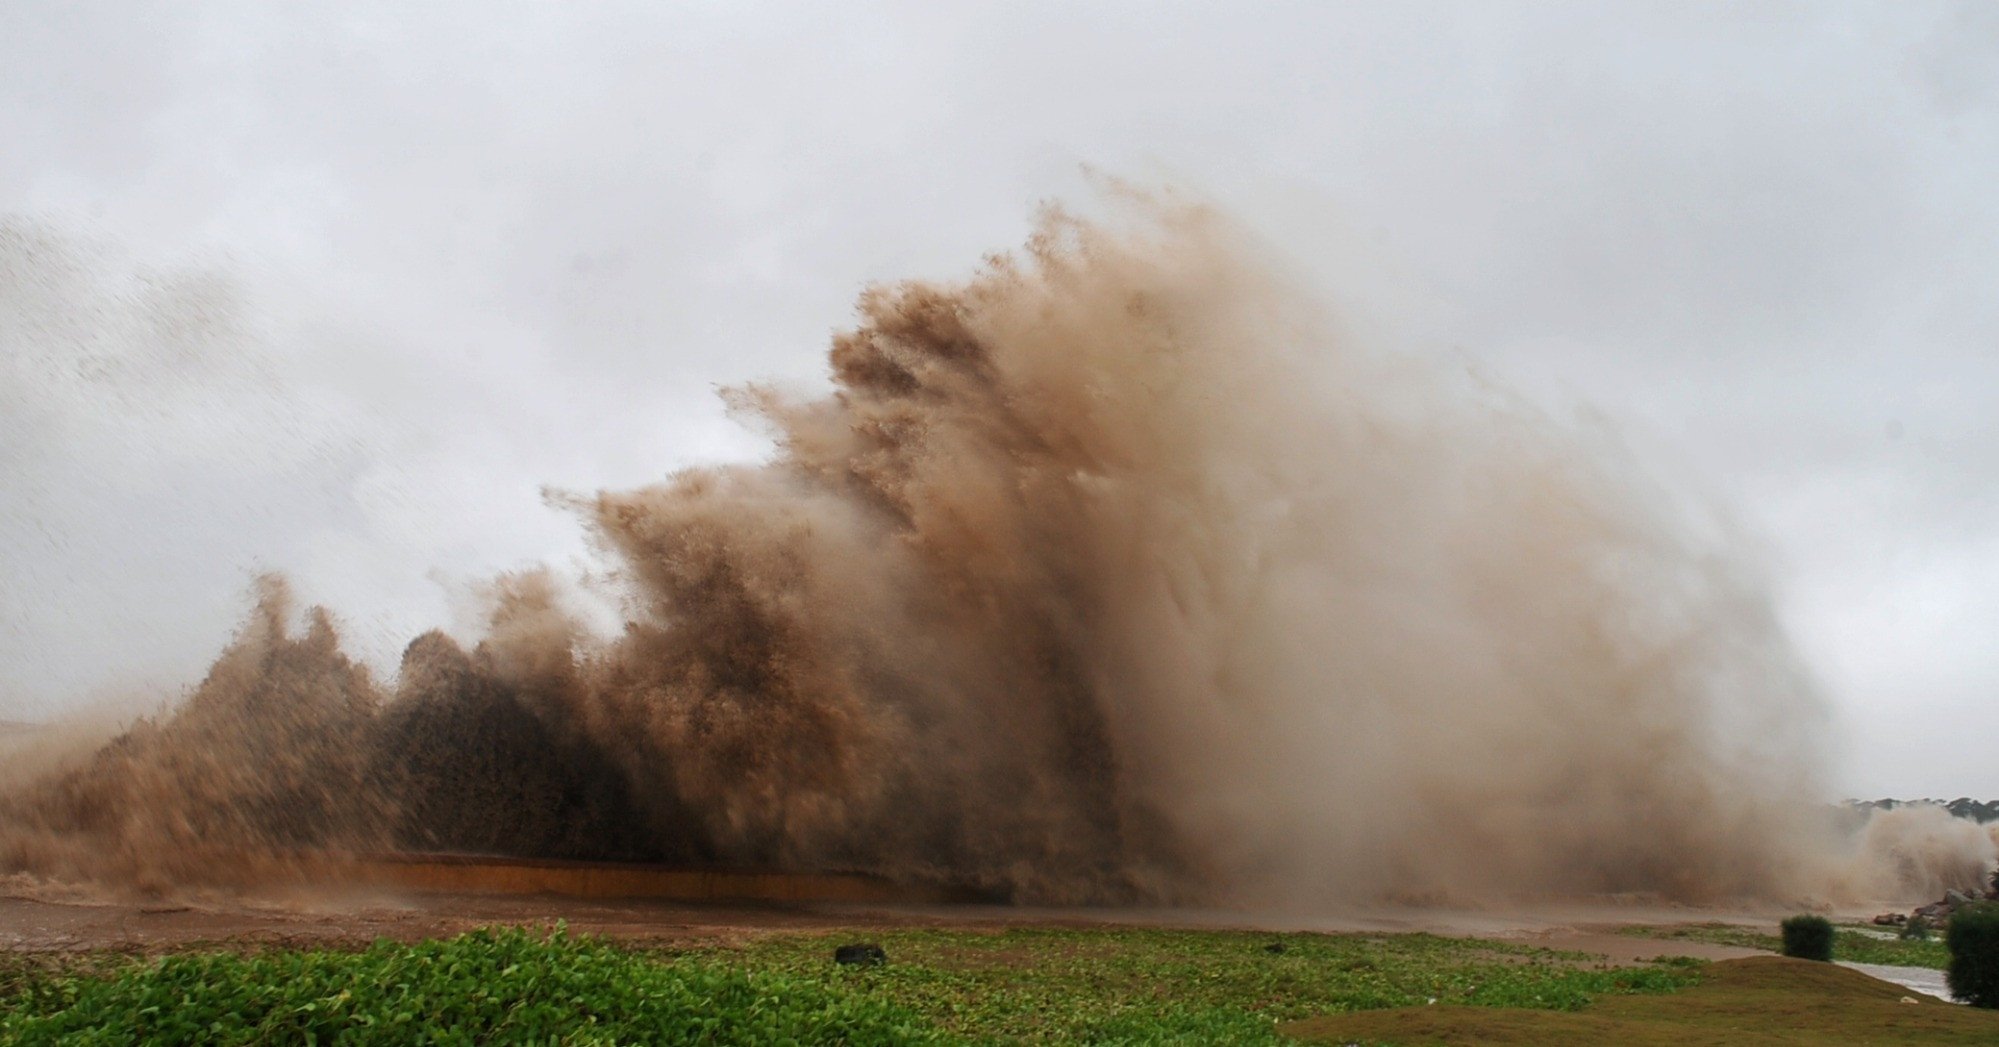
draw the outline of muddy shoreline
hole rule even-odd
[[[769,934],[856,928],[930,926],[994,930],[1018,926],[1130,926],[1399,934],[1419,932],[1499,940],[1602,955],[1610,962],[1635,962],[1663,955],[1723,959],[1754,955],[1756,951],[1695,941],[1628,937],[1617,933],[1622,926],[1717,922],[1773,925],[1785,912],[1755,907],[1707,908],[1632,902],[1554,903],[1493,908],[1377,906],[1306,915],[1236,909],[1112,909],[1019,907],[1006,905],[813,901],[705,902],[410,891],[361,886],[163,899],[108,898],[87,891],[17,881],[0,888],[0,950],[22,952],[121,951],[147,953],[210,945],[258,947],[344,947],[384,938],[406,941],[449,936],[487,925],[546,925],[561,921],[576,931],[647,944],[718,944]]]

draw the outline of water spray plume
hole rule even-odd
[[[1652,486],[1602,433],[1561,425],[1460,368],[1356,344],[1232,222],[1209,207],[1133,199],[1103,222],[1049,211],[1024,249],[957,284],[908,283],[864,292],[858,325],[831,345],[832,393],[801,398],[753,385],[727,396],[776,438],[767,463],[690,470],[642,490],[556,496],[598,539],[629,612],[622,634],[600,639],[564,609],[557,579],[536,571],[495,581],[489,630],[470,651],[437,632],[412,642],[392,690],[345,657],[323,613],[296,636],[281,585],[269,583],[254,618],[183,705],[96,752],[0,793],[0,868],[115,882],[201,882],[216,855],[400,847],[883,874],[974,885],[1037,902],[1318,904],[1336,900],[1640,892],[1691,900],[1927,887],[1992,859],[1989,833],[1881,877],[1859,874],[1811,816],[1825,715],[1755,575],[1723,530]]]

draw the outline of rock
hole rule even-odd
[[[847,965],[874,966],[887,964],[887,957],[885,951],[880,945],[871,943],[860,943],[837,946],[834,956],[836,964]]]
[[[1906,923],[1908,918],[1906,914],[1893,912],[1880,914],[1872,918],[1872,924],[1879,926],[1898,926]]]

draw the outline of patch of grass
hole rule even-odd
[[[1950,954],[1941,940],[1878,938],[1851,927],[1839,927],[1835,932],[1832,956],[1834,961],[1946,969]],[[1688,925],[1633,926],[1620,929],[1619,934],[1648,938],[1696,941],[1775,952],[1781,952],[1782,941],[1778,935],[1756,927],[1718,923]]]
[[[1545,1012],[1438,1006],[1362,1012],[1282,1025],[1282,1033],[1313,1042],[1404,1045],[1455,1044],[1654,1047],[1738,1045],[1745,1047],[1795,1047],[1832,1043],[1862,1043],[1892,1047],[1999,1044],[1999,1014],[1932,1001],[1908,1005],[1901,989],[1854,971],[1828,964],[1772,956],[1723,961],[1709,965],[1700,985],[1672,995],[1608,997],[1578,1012]]]
[[[942,1030],[973,1040],[1258,1042],[1270,1040],[1274,1022],[1330,1012],[1421,1004],[1431,1000],[1476,1006],[1579,1008],[1601,994],[1666,991],[1694,981],[1684,965],[1605,968],[1586,965],[1590,957],[1507,944],[1415,935],[1384,937],[1131,929],[1018,928],[995,932],[908,930],[877,935],[891,959],[887,967],[864,972],[831,969],[828,960],[837,937],[789,936],[756,942],[739,953],[742,963],[824,983],[864,984],[867,991],[933,1019]],[[1265,947],[1278,940],[1285,948],[1276,954]]]
[[[1694,983],[1699,966],[1682,962],[1607,969],[1583,955],[1424,935],[1366,936],[1156,930],[1032,928],[984,932],[917,929],[767,937],[744,945],[646,953],[586,938],[503,930],[414,945],[381,943],[359,952],[192,953],[85,974],[38,972],[18,982],[10,998],[0,998],[0,1043],[511,1042],[902,1043],[1094,1042],[1109,1043],[1272,1043],[1280,1021],[1349,1010],[1426,1004],[1577,1009],[1606,994],[1661,992]],[[834,965],[835,945],[864,938],[885,946],[890,962],[872,969]]]
[[[360,952],[189,953],[126,966],[103,976],[30,974],[0,1004],[0,1044],[247,1044],[290,1043],[398,1044],[571,1043],[941,1043],[931,1025],[877,995],[835,992],[809,981],[690,958],[660,962],[596,940],[510,929],[410,945],[382,942]]]
[[[891,958],[888,967],[864,973],[872,991],[930,1017],[949,1033],[977,1041],[1166,1041],[1250,1043],[1270,1040],[1272,1023],[1334,1011],[1413,1005],[1434,999],[1484,1007],[1581,1007],[1602,993],[1669,991],[1694,980],[1683,965],[1589,968],[1587,955],[1431,935],[1301,935],[1148,929],[1035,929],[997,931],[893,931],[879,937]],[[834,938],[780,937],[752,944],[742,954],[748,963],[804,977],[845,977],[826,964]],[[1273,941],[1284,943],[1280,954],[1266,950]]]

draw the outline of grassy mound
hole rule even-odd
[[[1758,957],[1712,963],[1699,986],[1667,996],[1612,996],[1575,1013],[1437,1006],[1360,1012],[1289,1023],[1281,1032],[1313,1042],[1418,1045],[1450,1044],[1623,1045],[1630,1047],[1700,1047],[1704,1045],[1811,1045],[1848,1042],[1881,1045],[1987,1045],[1999,1042],[1999,1015],[1927,999],[1915,1004],[1901,1002],[1909,995],[1898,987],[1831,964],[1776,957]]]

